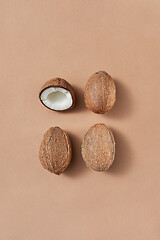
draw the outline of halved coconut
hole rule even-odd
[[[74,107],[75,103],[75,93],[72,87],[66,80],[59,78],[55,78],[46,82],[42,87],[39,94],[40,101],[41,101],[43,105],[52,110],[57,111],[62,111],[70,109]]]

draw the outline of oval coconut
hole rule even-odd
[[[115,141],[113,135],[111,131],[105,124],[101,123],[100,124],[96,124],[89,129],[86,134],[82,142],[81,149],[82,156],[87,166],[91,168],[96,171],[106,171],[112,164],[114,160],[115,156]]]
[[[41,163],[43,167],[52,173],[54,173],[58,175],[65,171],[65,169],[69,166],[71,159],[72,155],[72,151],[71,144],[69,137],[65,131],[58,127],[52,127],[48,129],[48,130],[44,135],[40,148],[39,154],[39,158]]]
[[[46,82],[42,87],[39,93],[39,98],[43,105],[48,108],[55,111],[63,111],[74,108],[75,102],[75,93],[71,85],[65,80],[57,77]]]
[[[116,87],[114,82],[110,75],[104,71],[99,71],[91,76],[87,82],[85,87],[84,94],[84,98],[86,107],[90,110],[96,113],[103,114],[106,112],[108,112],[113,106],[116,100]]]

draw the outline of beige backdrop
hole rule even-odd
[[[160,210],[159,206],[160,198],[160,127],[159,98],[160,78],[160,0],[154,0],[35,0],[0,0],[0,110],[1,114],[0,139],[0,239],[5,240],[54,240],[106,240],[160,240]],[[113,131],[116,141],[116,159],[114,164],[108,172],[100,173],[92,171],[85,166],[80,154],[80,146],[82,138],[89,127],[100,122],[107,124]],[[43,135],[48,128],[57,125],[67,131],[71,138],[73,146],[73,161],[68,170],[59,177],[43,169],[39,162],[38,155],[40,143]],[[83,89],[89,76],[99,70],[105,70],[115,79],[118,91],[117,102],[115,106],[107,115],[97,115],[87,110],[84,105],[83,98]],[[38,92],[44,82],[56,76],[62,77],[69,81],[75,88],[77,97],[77,105],[74,110],[66,113],[53,112],[45,108],[38,99]]]

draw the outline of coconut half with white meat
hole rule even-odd
[[[75,103],[75,93],[71,85],[65,80],[57,77],[46,82],[42,87],[39,94],[39,98],[43,105],[48,108],[55,111],[63,111],[74,108]]]

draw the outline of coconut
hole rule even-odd
[[[55,78],[46,82],[42,87],[39,94],[39,98],[43,105],[52,110],[57,111],[63,111],[74,108],[75,102],[75,93],[72,87],[66,80],[59,78]]]
[[[102,123],[98,123],[100,124],[96,124],[89,129],[84,137],[83,142],[82,140],[81,150],[82,156],[86,164],[89,168],[91,168],[96,171],[106,171],[112,164],[114,160],[115,156],[115,142],[114,137],[111,130],[104,124]]]
[[[71,160],[72,155],[72,151],[71,144],[68,134],[65,131],[58,127],[52,127],[48,129],[48,130],[44,135],[43,139],[40,146],[39,154],[39,158],[41,163],[43,167],[52,173],[54,173],[58,175],[64,172],[69,165]]]
[[[98,72],[97,72],[90,77],[86,84],[84,92],[84,96],[85,104],[87,108],[95,113],[104,114],[104,113],[109,111],[113,106],[115,102],[116,98],[116,87],[114,82],[110,75],[104,71],[100,71]]]

